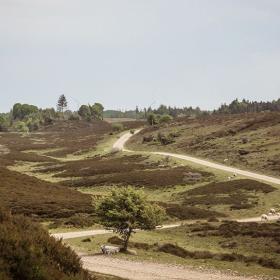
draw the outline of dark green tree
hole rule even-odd
[[[67,108],[68,103],[66,98],[64,94],[60,95],[60,96],[57,103],[57,110],[63,114],[65,109]]]
[[[89,106],[85,105],[81,105],[81,106],[78,111],[78,114],[84,119],[89,119],[91,116],[91,111]]]
[[[153,126],[154,125],[158,123],[158,119],[157,115],[153,113],[149,113],[147,117],[147,120],[149,124]]]
[[[132,233],[135,233],[135,229],[152,230],[161,223],[165,215],[164,209],[148,201],[146,195],[141,191],[134,190],[132,187],[126,188],[114,189],[108,196],[103,199],[97,207],[97,215],[100,219],[100,223],[107,227],[112,228],[116,232],[122,236],[124,243],[123,250],[126,251],[128,247],[128,243]]]
[[[12,115],[14,120],[22,120],[27,116],[33,114],[38,113],[39,110],[38,107],[37,107],[33,105],[25,104],[15,103],[12,110]]]
[[[100,103],[94,103],[91,107],[90,105],[91,116],[95,119],[101,119],[99,120],[103,119],[103,114],[104,108],[102,104]]]

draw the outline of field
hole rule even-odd
[[[259,216],[273,207],[279,209],[280,186],[267,184],[239,176],[229,181],[227,173],[180,160],[141,152],[120,152],[112,150],[112,144],[122,135],[122,131],[116,132],[110,123],[99,121],[94,122],[78,121],[60,121],[31,134],[5,133],[0,134],[0,174],[1,178],[0,193],[0,203],[11,209],[13,213],[26,215],[41,222],[46,228],[56,232],[101,227],[96,224],[95,204],[112,189],[121,186],[129,186],[144,190],[150,200],[166,209],[167,216],[165,223],[197,223],[193,225],[186,225],[179,228],[152,232],[140,232],[133,236],[131,247],[137,250],[137,256],[120,255],[121,258],[154,260],[189,265],[211,267],[222,269],[238,270],[242,273],[276,275],[279,269],[274,263],[279,261],[279,241],[276,237],[279,227],[276,223],[266,224],[265,232],[256,224],[245,224],[239,227],[234,223],[221,223],[222,220]],[[164,150],[187,151],[180,145],[189,138],[184,134],[188,130],[187,124],[200,123],[204,128],[193,129],[198,133],[204,129],[214,129],[203,120],[181,120],[158,127],[145,129],[140,134],[133,137],[129,145],[137,150],[140,148],[150,150]],[[99,252],[99,244],[104,244],[111,235],[91,237],[89,242],[85,242],[82,238],[70,240],[70,244],[82,251]],[[144,138],[162,132],[173,131],[175,142],[168,145],[163,145],[156,141],[142,143]],[[123,122],[124,131],[141,127],[143,122]],[[202,152],[196,144],[190,151],[197,155]],[[217,137],[212,140],[221,143],[230,136]],[[236,228],[236,237],[225,235]],[[225,146],[221,144],[216,153],[222,152]],[[276,123],[265,129],[275,129]],[[274,236],[268,236],[266,232],[273,232]],[[258,245],[258,249],[253,248],[254,241]],[[252,228],[258,229],[255,237]],[[268,251],[272,252],[267,263]],[[266,154],[262,151],[262,157],[267,158]],[[209,140],[200,141],[201,145]],[[273,151],[277,155],[277,149]]]
[[[110,124],[100,121],[90,123],[83,121],[58,122],[36,133],[25,135],[13,133],[1,133],[0,144],[7,150],[2,155],[0,162],[2,176],[5,180],[0,190],[6,204],[16,213],[24,213],[36,217],[56,219],[65,218],[67,224],[84,224],[85,217],[90,217],[89,221],[94,222],[94,203],[112,188],[118,186],[133,186],[137,188],[143,188],[151,201],[158,203],[165,208],[170,220],[207,219],[211,217],[231,217],[238,218],[246,216],[258,216],[272,207],[277,207],[277,196],[279,188],[243,178],[229,182],[227,178],[228,174],[201,167],[178,160],[153,155],[132,153],[118,153],[111,151],[112,143],[118,138],[121,133],[114,133]],[[122,124],[127,129],[137,128],[142,122],[126,122]],[[74,216],[73,222],[68,222],[70,216]],[[138,140],[139,136],[132,138]]]
[[[169,123],[146,128],[138,135],[131,140],[128,146],[134,150],[152,150],[171,151],[174,153],[180,153],[192,155],[202,158],[205,158],[231,166],[241,167],[245,169],[280,177],[280,113],[260,113],[256,114],[226,115],[215,115],[196,118],[179,118],[175,119]]]

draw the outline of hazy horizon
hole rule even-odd
[[[137,104],[140,108],[164,104],[174,106],[198,106],[204,109],[213,109],[236,98],[260,101],[280,98],[280,80],[278,76],[280,65],[280,2],[276,0],[215,0],[211,1],[201,0],[143,0],[133,1],[125,0],[115,1],[111,0],[97,1],[50,0],[46,1],[26,0],[0,0],[0,95],[2,99],[0,106],[0,112],[9,111],[13,104],[17,102],[34,104],[40,107],[55,107],[59,95],[63,93],[68,97],[71,109],[76,110],[80,104],[100,102],[108,109],[134,109]]]

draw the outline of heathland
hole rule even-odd
[[[232,220],[259,216],[272,208],[279,208],[280,186],[231,174],[177,159],[146,153],[150,151],[170,151],[204,158],[245,169],[279,177],[280,114],[270,112],[255,114],[221,115],[177,118],[151,127],[142,121],[126,122],[117,125],[100,120],[58,120],[31,133],[2,132],[0,136],[0,173],[1,177],[0,194],[0,202],[3,207],[10,209],[12,214],[28,216],[34,222],[39,222],[48,230],[55,232],[100,228],[94,207],[112,188],[127,186],[144,190],[150,201],[165,208],[167,215],[165,223],[180,223],[181,227],[151,232],[140,232],[133,236],[130,248],[137,251],[137,256],[122,255],[118,257],[133,260],[148,260],[156,262],[228,269],[245,274],[275,276],[279,275],[280,254],[279,223],[237,223]],[[79,252],[98,253],[100,245],[105,243],[120,244],[120,240],[111,234],[89,238],[77,238],[67,241]],[[133,136],[127,146],[132,152],[122,152],[111,148],[113,144],[126,130],[132,133],[139,128],[144,128],[141,132]]]

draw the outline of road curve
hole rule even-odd
[[[124,150],[124,147],[128,140],[134,135],[140,132],[141,130],[141,129],[134,131],[134,134],[133,134],[130,132],[128,132],[122,135],[113,145],[113,149],[116,149],[122,151]]]
[[[278,178],[273,177],[260,174],[248,171],[246,171],[236,168],[212,162],[207,160],[203,160],[198,158],[186,155],[173,153],[163,152],[150,152],[150,154],[165,156],[168,156],[180,159],[191,162],[208,167],[224,171],[231,173],[233,173],[254,179],[260,180],[266,182],[280,185],[280,179]],[[114,146],[119,148],[119,150],[131,151],[125,149],[125,145],[129,139],[134,135],[130,133],[125,133],[114,145]],[[136,130],[135,134],[139,132],[140,130]],[[138,151],[133,151],[136,152]]]

